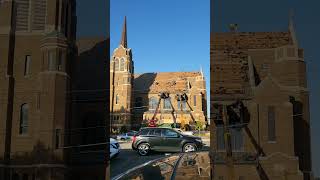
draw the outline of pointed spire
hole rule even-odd
[[[294,10],[291,8],[289,11],[289,27],[293,26]]]
[[[121,40],[120,44],[125,48],[127,48],[127,30],[126,21],[126,17],[125,15],[123,28]]]
[[[203,78],[204,77],[202,67],[200,64],[200,69],[201,77]]]
[[[291,35],[291,37],[295,46],[296,45],[298,44],[295,32],[294,25],[294,10],[291,8],[289,12],[289,31]]]

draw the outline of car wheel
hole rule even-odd
[[[146,143],[142,143],[138,145],[138,151],[139,155],[144,156],[145,156],[149,153],[150,149],[150,146]]]
[[[183,152],[192,152],[196,151],[196,145],[192,143],[188,143],[184,145],[183,148]]]

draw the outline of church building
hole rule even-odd
[[[157,126],[169,126],[175,124],[175,127],[190,130],[195,128],[196,124],[201,124],[204,128],[207,123],[207,105],[205,79],[203,75],[202,70],[193,72],[167,72],[145,73],[138,74],[134,73],[134,65],[132,49],[128,47],[127,38],[127,26],[125,18],[120,44],[113,52],[110,63],[110,108],[111,116],[110,127],[114,130],[127,129],[138,129],[143,126],[147,126],[150,121],[155,119]]]

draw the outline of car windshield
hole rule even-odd
[[[177,161],[179,159],[180,155],[173,155],[173,156],[159,160],[138,168],[126,174],[120,178],[119,179],[123,180],[127,179],[144,180],[148,179],[157,180],[161,180],[170,179]]]
[[[176,178],[180,178],[186,176],[191,179],[210,179],[210,161],[209,154],[207,153],[187,153],[180,159],[178,167],[175,172],[175,176]]]
[[[151,179],[155,180],[178,179],[184,179],[188,176],[188,179],[210,179],[210,170],[211,172],[210,163],[210,158],[208,152],[202,152],[198,153],[186,153],[173,155],[165,158],[153,161],[143,166],[138,167],[127,172],[113,179],[122,180],[133,179],[138,180],[142,180]]]

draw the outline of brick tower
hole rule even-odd
[[[129,129],[131,128],[131,118],[132,104],[133,94],[132,90],[133,84],[133,76],[134,70],[132,57],[132,53],[131,49],[127,45],[127,32],[126,17],[125,17],[122,34],[121,40],[119,46],[115,49],[111,58],[110,67],[110,96],[111,96],[110,100],[111,128],[120,130],[120,128],[124,128]]]
[[[76,26],[75,1],[71,0],[50,1],[46,0],[9,0],[0,2],[0,59],[4,60],[0,62],[0,143],[0,179],[64,179],[66,171],[64,151],[61,147],[65,144],[63,134],[67,128],[68,112],[67,92],[69,91],[70,79],[70,64],[73,58]]]

